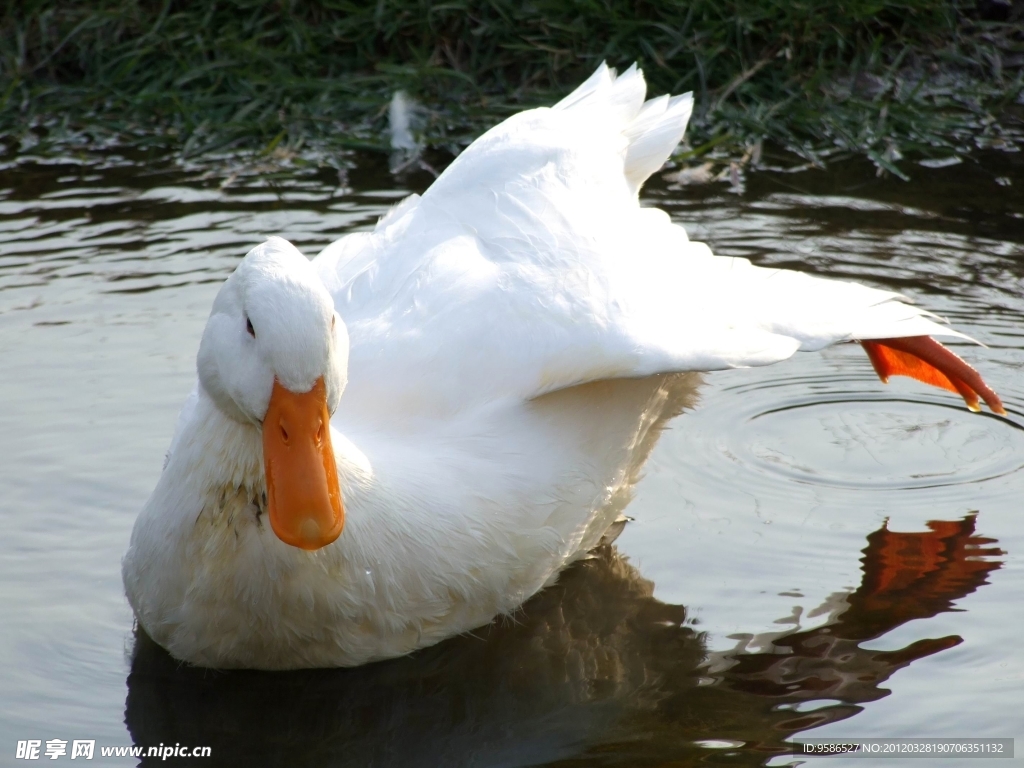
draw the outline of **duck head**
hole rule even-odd
[[[347,382],[348,335],[331,298],[309,261],[288,241],[274,237],[250,251],[218,293],[203,335],[197,359],[198,374],[201,385],[227,417],[261,429],[268,515],[272,530],[284,543],[310,551],[324,547],[339,537],[344,523],[344,508],[330,432],[330,421]]]

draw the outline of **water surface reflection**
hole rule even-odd
[[[529,766],[585,759],[587,765],[624,766],[656,764],[666,756],[754,765],[786,752],[786,739],[799,731],[852,716],[863,704],[887,695],[885,680],[914,661],[961,643],[960,636],[923,639],[895,651],[874,651],[862,646],[907,622],[953,610],[952,602],[978,589],[1001,563],[995,540],[975,534],[975,515],[956,520],[933,521],[926,532],[904,533],[881,528],[867,537],[861,586],[821,607],[831,615],[824,626],[757,637],[758,650],[708,654],[703,635],[688,619],[686,608],[654,599],[653,586],[609,543],[566,572],[557,585],[539,594],[512,617],[405,658],[349,670],[317,670],[285,673],[219,672],[181,665],[138,630],[128,682],[126,721],[135,744],[205,744],[213,747],[213,760],[203,759],[203,765],[390,766]],[[824,700],[828,704],[803,713],[806,704]]]

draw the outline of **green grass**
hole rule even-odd
[[[638,60],[654,93],[694,91],[698,108],[689,139],[694,148],[716,140],[717,151],[735,151],[764,138],[814,160],[840,153],[863,153],[894,173],[903,154],[947,156],[981,143],[1020,143],[1020,102],[1024,73],[1024,35],[1021,24],[972,20],[974,3],[921,0],[451,0],[318,1],[198,0],[191,2],[9,0],[0,17],[0,134],[11,152],[29,144],[92,144],[111,139],[143,146],[159,145],[192,157],[227,151],[317,148],[387,147],[386,106],[393,91],[402,88],[424,104],[419,129],[426,144],[456,150],[493,121],[524,107],[547,103],[569,90],[603,60],[621,68]]]

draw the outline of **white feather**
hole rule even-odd
[[[415,106],[414,102],[402,91],[396,91],[390,101],[388,110],[390,139],[391,148],[395,150],[412,151],[418,149],[418,145],[412,133],[411,127],[412,123],[412,116]]]

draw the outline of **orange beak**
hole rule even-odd
[[[275,379],[269,406],[263,422],[263,445],[269,521],[274,532],[285,543],[306,550],[317,550],[335,541],[341,533],[344,523],[344,511],[335,461],[330,439],[330,426],[325,383],[321,376],[308,393],[298,394],[285,388]]]

